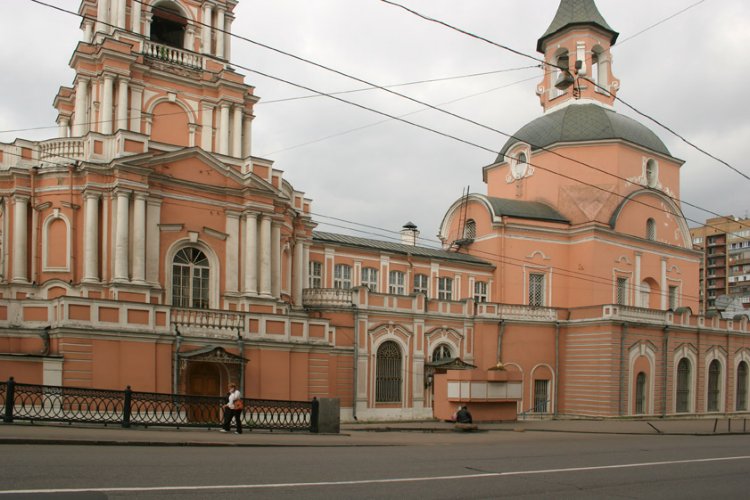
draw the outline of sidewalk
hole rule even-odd
[[[717,435],[750,432],[750,419],[704,418],[704,419],[600,420],[542,420],[479,424],[480,433],[455,432],[451,423],[434,421],[412,422],[342,423],[340,434],[312,434],[304,432],[272,432],[259,430],[247,431],[240,435],[220,433],[217,429],[173,428],[150,427],[125,429],[115,426],[74,425],[45,423],[32,424],[21,421],[11,424],[0,424],[0,444],[128,445],[133,446],[210,446],[299,447],[396,446],[425,442],[428,435],[430,442],[464,439],[470,434],[479,439],[488,433],[512,432],[543,432],[658,435]]]

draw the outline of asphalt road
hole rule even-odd
[[[748,498],[750,487],[750,435],[692,436],[605,435],[598,434],[486,432],[475,434],[446,434],[396,433],[389,442],[381,439],[379,445],[342,447],[319,446],[243,447],[17,445],[1,445],[0,498],[51,498],[82,499],[121,498],[306,498],[323,499],[418,498],[441,499],[512,498],[665,498]]]

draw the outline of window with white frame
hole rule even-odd
[[[453,357],[452,350],[450,346],[445,343],[440,343],[435,349],[432,354],[431,361],[436,362],[445,359],[449,359]]]
[[[389,294],[405,295],[405,286],[404,284],[405,276],[404,272],[400,271],[389,271]]]
[[[414,277],[414,287],[413,289],[414,293],[422,293],[428,296],[428,286],[429,280],[427,275],[423,274],[416,274]]]
[[[529,276],[528,301],[528,305],[533,306],[545,306],[545,275],[538,273],[530,273]]]
[[[309,261],[309,288],[322,288],[322,263],[314,261]]]
[[[351,266],[344,264],[336,264],[334,267],[334,288],[343,289],[347,289],[351,288]]]
[[[446,277],[439,277],[438,280],[438,300],[452,300],[452,290],[453,282],[452,278]]]
[[[627,305],[628,293],[628,278],[624,277],[617,277],[616,290],[616,303],[619,305]]]
[[[487,282],[481,281],[476,281],[474,284],[474,301],[478,303],[487,301]]]
[[[209,276],[210,268],[208,258],[200,249],[188,247],[178,251],[174,258],[172,266],[172,305],[187,308],[200,308],[207,309],[209,305]]]
[[[463,238],[471,240],[475,239],[476,235],[476,222],[472,219],[468,219],[465,224],[463,234]]]
[[[367,287],[370,291],[374,292],[378,292],[378,271],[376,268],[366,267],[361,269],[361,285]]]

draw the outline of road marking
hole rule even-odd
[[[720,457],[700,459],[691,459],[596,466],[501,472],[475,474],[402,478],[315,482],[225,485],[179,486],[89,488],[58,489],[0,490],[0,495],[15,494],[54,494],[93,492],[111,493],[116,492],[188,491],[231,490],[288,488],[356,485],[454,480],[459,480],[483,478],[543,474],[605,470],[701,463],[746,460],[750,459],[749,456]]]

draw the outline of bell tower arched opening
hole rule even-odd
[[[178,5],[171,1],[164,1],[154,5],[150,30],[150,37],[152,41],[177,48],[183,48],[185,32],[187,24],[187,20]]]

